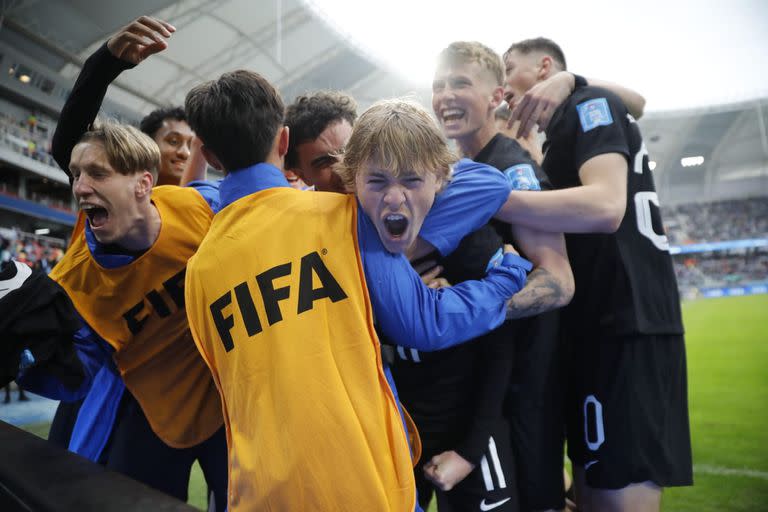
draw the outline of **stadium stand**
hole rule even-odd
[[[671,244],[675,245],[760,238],[768,237],[768,198],[762,197],[737,200],[730,200],[707,203],[697,203],[680,205],[662,210],[667,227],[667,235]]]
[[[681,294],[686,298],[764,293],[768,284],[768,197],[754,197],[737,200],[726,200],[707,203],[684,204],[664,209],[667,235],[673,248],[675,269]]]
[[[63,240],[26,233],[15,229],[0,228],[0,262],[7,261],[12,258],[28,264],[34,269],[39,268],[49,272],[63,255],[66,242]]]

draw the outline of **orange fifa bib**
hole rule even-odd
[[[129,264],[115,268],[103,268],[93,257],[86,241],[84,229],[74,233],[71,247],[50,274],[66,291],[80,314],[89,326],[115,349],[114,358],[124,382],[141,406],[154,432],[168,445],[178,448],[194,446],[210,437],[222,424],[219,398],[210,374],[191,337],[184,305],[184,284],[187,261],[194,253],[207,232],[212,216],[211,209],[195,189],[161,185],[152,191],[152,201],[160,214],[161,228],[157,240],[147,251]]]
[[[276,188],[246,196],[224,208],[213,220],[209,234],[189,264],[185,289],[191,332],[219,387],[225,412],[229,454],[229,510],[352,511],[413,511],[415,504],[415,486],[407,436],[396,403],[384,373],[357,242],[357,206],[354,196]]]

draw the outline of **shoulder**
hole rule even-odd
[[[517,141],[498,132],[494,137],[476,157],[477,161],[482,162],[502,170],[517,163],[527,162],[531,159],[528,154]]]
[[[462,158],[454,164],[451,175],[452,180],[462,179],[463,180],[472,179],[479,180],[494,179],[499,177],[499,170],[495,167],[491,165],[466,158]]]
[[[581,133],[587,133],[600,126],[617,126],[622,123],[628,113],[625,106],[617,96],[611,92],[601,88],[588,86],[576,89],[556,111],[546,131],[548,140],[554,140],[564,137],[568,139],[575,130]]]
[[[597,116],[607,113],[622,114],[626,112],[626,108],[618,96],[612,92],[602,88],[587,86],[576,90],[567,100],[568,108],[570,115],[582,119],[589,116]]]
[[[177,204],[183,202],[190,206],[208,206],[209,202],[205,194],[196,187],[189,186],[167,185],[162,185],[153,188],[152,193],[153,201],[158,199]]]

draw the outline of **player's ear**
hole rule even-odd
[[[154,183],[154,179],[153,174],[149,171],[143,171],[138,173],[138,178],[135,185],[135,190],[137,197],[142,197],[150,194]]]
[[[543,55],[540,60],[538,72],[537,77],[540,80],[544,80],[548,78],[552,69],[553,61],[551,57],[547,55]]]
[[[278,134],[278,139],[277,143],[278,147],[278,153],[280,157],[284,157],[287,154],[289,141],[289,126],[283,126],[280,130]]]
[[[210,165],[217,170],[222,171],[224,170],[224,167],[216,156],[209,148],[202,144],[201,150],[204,157],[208,163]]]
[[[491,97],[491,103],[492,111],[499,107],[504,99],[504,89],[502,86],[498,86],[493,89]]]

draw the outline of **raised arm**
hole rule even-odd
[[[143,16],[122,28],[94,53],[86,61],[61,112],[55,132],[52,139],[52,154],[57,163],[70,177],[69,166],[72,149],[83,134],[93,122],[101,106],[108,87],[122,71],[133,67],[150,55],[168,47],[164,39],[170,36],[175,29],[170,24]]]

